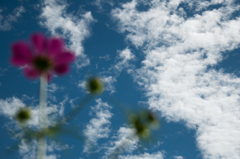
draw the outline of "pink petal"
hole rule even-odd
[[[57,65],[64,64],[68,64],[72,62],[76,59],[76,57],[72,52],[68,51],[61,53],[55,56],[54,59],[53,58],[55,64]]]
[[[54,56],[60,53],[61,53],[62,50],[64,45],[64,41],[60,38],[50,38],[47,45],[49,55]]]
[[[48,72],[47,77],[48,82],[50,82],[52,79],[52,75],[53,74],[49,73]]]
[[[23,72],[26,76],[27,77],[30,79],[35,79],[39,77],[41,73],[37,70],[33,68],[29,67],[28,67],[24,69]]]
[[[37,50],[37,51],[39,54],[43,53],[43,52],[45,48],[45,44],[46,46],[45,41],[45,36],[43,34],[39,33],[36,33],[32,35],[31,40],[33,44]]]
[[[69,66],[66,64],[62,64],[60,65],[56,65],[54,68],[54,72],[59,75],[66,74],[69,70]]]
[[[26,64],[28,64],[32,61],[33,57],[32,53],[31,52],[27,43],[22,41],[20,42],[14,43],[11,48],[12,50],[12,55],[11,60],[10,60],[13,65],[18,66],[22,66]]]

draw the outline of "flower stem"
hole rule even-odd
[[[42,74],[40,78],[40,84],[39,101],[39,120],[40,130],[48,129],[47,128],[47,120],[46,109],[47,89],[46,91],[47,85],[47,76],[46,74]],[[37,159],[46,159],[46,150],[47,144],[45,136],[44,135],[40,137],[39,136],[38,145]]]

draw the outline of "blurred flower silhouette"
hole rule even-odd
[[[142,138],[146,138],[149,137],[150,133],[150,129],[154,129],[159,127],[159,121],[154,113],[148,110],[144,110],[146,111],[143,111],[138,114],[132,114],[129,116],[129,120],[133,127],[135,131],[136,135]]]
[[[18,110],[15,116],[16,120],[20,123],[24,123],[31,118],[31,113],[29,108],[22,108]]]
[[[69,70],[69,64],[74,61],[76,57],[75,56],[73,52],[67,50],[64,46],[64,41],[60,38],[53,37],[48,39],[43,35],[40,33],[36,33],[32,35],[31,40],[33,46],[29,46],[26,42],[22,41],[16,42],[11,46],[12,52],[11,63],[15,66],[26,66],[23,71],[26,76],[31,79],[33,79],[38,78],[42,73],[47,74],[48,78],[48,80],[50,80],[52,76],[52,74],[63,75],[61,74],[66,74]]]
[[[91,94],[96,94],[94,95],[102,93],[104,90],[104,85],[102,81],[99,77],[94,77],[90,78],[87,82],[87,87],[89,91]]]
[[[160,122],[159,124],[159,120],[156,115],[157,114],[152,113],[154,112],[148,111],[143,111],[141,114],[144,119],[145,119],[145,123],[150,127],[148,128],[155,129],[159,128]]]
[[[135,131],[136,136],[143,138],[147,138],[150,134],[149,135],[150,131],[149,133],[148,124],[147,126],[144,122],[143,124],[142,117],[143,116],[132,114],[130,117],[130,121]]]

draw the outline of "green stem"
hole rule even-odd
[[[40,130],[48,129],[47,128],[47,119],[46,110],[47,90],[47,76],[46,74],[42,74],[40,78],[40,84],[39,101],[39,120]],[[46,159],[46,150],[47,144],[45,136],[43,135],[44,136],[40,137],[39,136],[38,145],[37,159]]]

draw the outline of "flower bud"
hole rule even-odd
[[[150,135],[150,131],[148,129],[147,125],[144,125],[146,124],[142,121],[141,116],[137,115],[139,116],[137,116],[134,114],[130,116],[130,121],[134,129],[137,136],[142,138],[146,138]]]
[[[15,116],[15,117],[20,123],[24,123],[31,118],[31,113],[29,108],[22,108],[18,110]]]
[[[104,85],[102,81],[99,77],[92,77],[87,83],[87,88],[91,94],[99,94],[103,92],[104,90]]]
[[[147,125],[148,123],[148,126],[154,129],[157,129],[159,126],[159,121],[156,115],[157,114],[152,113],[154,112],[149,111],[146,111],[142,112],[142,115],[146,123]]]

